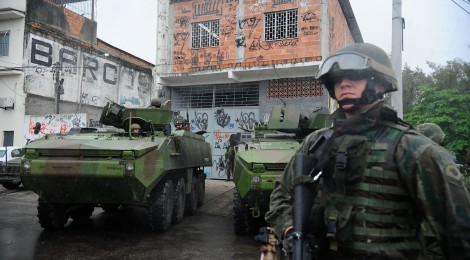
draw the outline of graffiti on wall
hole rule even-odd
[[[42,36],[30,34],[30,43],[25,51],[25,62],[28,66],[32,66],[34,69],[25,71],[25,89],[29,93],[52,98],[55,94],[54,86],[56,81],[57,76],[63,81],[64,93],[61,97],[61,100],[99,106],[104,106],[107,102],[106,98],[114,100],[119,100],[118,93],[128,98],[139,99],[139,103],[148,103],[146,96],[149,94],[152,80],[150,73],[139,71],[132,68],[119,65],[108,59],[95,54],[86,53]]]
[[[207,113],[203,112],[202,113],[200,112],[194,111],[194,119],[191,120],[191,123],[201,130],[207,130],[208,126],[208,122],[209,118]]]
[[[225,128],[228,124],[229,126],[230,120],[230,116],[228,113],[224,113],[224,109],[222,108],[221,108],[215,111],[214,117],[216,121],[217,125],[222,126],[220,127]]]
[[[206,0],[203,2],[197,2],[193,3],[193,18],[210,15],[222,15],[222,6],[223,0]]]
[[[256,122],[256,117],[254,112],[247,112],[241,111],[240,113],[240,117],[239,117],[235,120],[238,125],[238,128],[240,129],[247,130],[253,130]]]
[[[271,0],[273,1],[273,5],[271,6],[276,7],[277,7],[277,6],[285,4],[289,4],[293,3],[294,0]]]
[[[174,64],[177,71],[197,72],[200,71],[245,68],[256,66],[260,67],[281,64],[286,60],[278,61],[269,60],[265,62],[260,62],[259,57],[265,55],[247,55],[250,57],[243,57],[243,62],[234,57],[229,58],[232,52],[218,50],[219,54],[213,49],[193,49],[189,50],[188,46],[191,39],[191,34],[188,30],[188,24],[190,24],[192,19],[198,19],[202,16],[216,15],[221,16],[220,20],[219,30],[220,36],[225,38],[225,43],[230,43],[236,48],[246,48],[251,52],[256,52],[271,51],[275,49],[290,49],[294,47],[298,47],[305,42],[298,38],[283,39],[274,41],[264,41],[263,35],[259,33],[264,31],[261,13],[277,7],[281,5],[288,5],[302,7],[306,7],[312,5],[310,0],[253,0],[246,6],[253,14],[238,19],[236,13],[237,13],[238,1],[232,0],[203,0],[199,1],[193,1],[192,8],[187,6],[182,8],[185,12],[180,11],[179,17],[175,20],[176,28],[180,29],[174,33],[174,43],[175,48],[173,54]],[[319,10],[308,10],[304,11],[299,9],[299,14],[298,19],[300,23],[299,31],[302,36],[311,37],[319,37],[320,28],[319,24]],[[308,57],[309,61],[316,60],[321,60],[321,57]],[[192,11],[192,17],[187,15]],[[237,52],[232,55],[240,55]],[[222,14],[222,9],[226,12]]]
[[[67,133],[71,128],[76,127],[86,127],[87,121],[87,117],[86,113],[79,113],[75,114],[52,114],[41,116],[26,116],[24,123],[24,139],[34,140],[42,137],[46,134],[54,134]],[[40,133],[36,135],[34,133],[34,128],[37,122],[41,123]]]
[[[263,11],[265,10],[267,6],[268,0],[256,0],[256,2],[250,6],[248,7],[252,12]]]

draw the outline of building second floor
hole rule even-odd
[[[278,78],[300,77],[311,76],[328,54],[349,43],[363,41],[350,5],[349,0],[255,0],[197,0],[193,1],[177,0],[159,0],[157,30],[157,58],[154,72],[158,81],[164,85],[203,84],[209,77],[213,83],[220,83],[263,80]]]

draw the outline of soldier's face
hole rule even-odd
[[[365,89],[367,83],[367,79],[357,79],[347,76],[342,77],[338,77],[334,82],[334,91],[337,102],[346,99],[355,99],[361,97],[362,93]],[[355,104],[351,104],[347,105],[343,105],[342,108],[345,110],[352,108]]]

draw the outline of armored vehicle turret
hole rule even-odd
[[[147,208],[150,228],[155,231],[165,231],[173,224],[181,222],[184,214],[192,214],[204,203],[205,179],[203,166],[211,166],[211,152],[209,143],[205,142],[204,137],[186,130],[171,131],[170,123],[172,116],[169,103],[159,108],[127,108],[111,101],[103,109],[100,121],[103,125],[114,126],[104,131],[99,129],[67,135],[46,136],[30,143],[25,147],[21,168],[21,179],[24,185],[39,195],[38,204],[38,216],[40,225],[46,229],[60,229],[67,223],[69,216],[76,222],[90,217],[95,207],[101,207],[106,211],[116,210],[121,206],[134,206]]]
[[[276,106],[272,109],[268,123],[258,123],[253,132],[237,134],[237,144],[235,148],[234,179],[235,185],[233,201],[233,212],[234,230],[236,234],[254,233],[258,231],[261,226],[265,225],[264,216],[269,208],[269,198],[274,186],[276,178],[282,173],[287,164],[294,155],[301,142],[307,135],[315,130],[332,125],[329,119],[328,111],[324,109],[313,112],[307,117],[301,115],[298,108],[294,106]]]

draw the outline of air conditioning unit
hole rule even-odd
[[[14,100],[12,98],[8,97],[0,97],[0,108],[2,108],[6,110],[8,108],[14,109]]]

